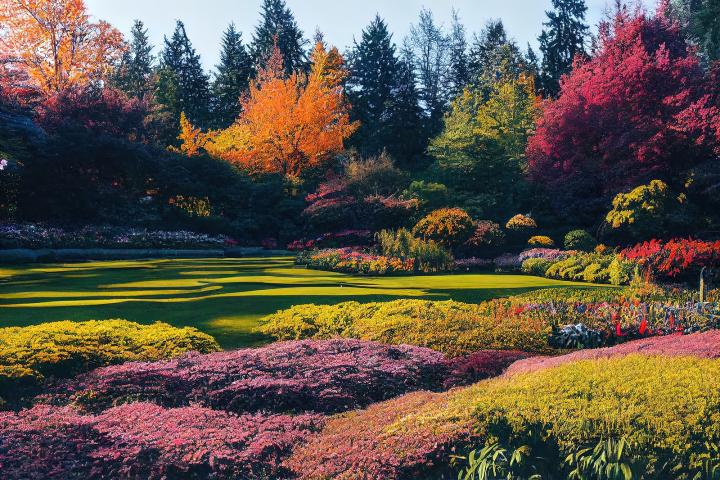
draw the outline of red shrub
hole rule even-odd
[[[620,253],[624,258],[635,261],[649,269],[652,273],[661,277],[675,278],[682,277],[699,272],[702,267],[715,267],[720,266],[720,241],[711,242],[689,239],[675,239],[668,241],[652,240],[624,250]]]
[[[479,351],[468,356],[454,359],[448,362],[449,373],[443,385],[447,389],[458,386],[469,385],[485,379],[495,377],[501,374],[512,364],[518,360],[528,358],[530,354],[519,351],[500,351],[489,350],[485,351]]]

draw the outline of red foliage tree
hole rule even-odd
[[[720,116],[711,103],[716,100],[709,92],[710,79],[705,77],[696,55],[687,45],[678,26],[667,18],[661,8],[654,17],[641,10],[630,13],[624,9],[619,10],[612,21],[601,28],[600,44],[597,54],[585,63],[578,63],[572,73],[563,79],[560,97],[545,104],[543,117],[538,121],[536,134],[530,138],[527,151],[530,175],[536,181],[546,185],[568,213],[576,207],[587,213],[605,209],[611,197],[620,191],[640,184],[651,177],[671,180],[676,173],[712,156],[712,151],[717,145],[717,127]]]

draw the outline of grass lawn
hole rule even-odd
[[[350,300],[366,302],[416,297],[473,302],[520,293],[539,288],[588,285],[520,275],[478,274],[384,277],[363,277],[309,270],[294,266],[292,258],[272,258],[156,260],[91,262],[85,263],[12,266],[0,268],[0,326],[21,326],[49,321],[121,318],[142,323],[161,321],[178,326],[194,326],[214,336],[226,348],[260,344],[265,340],[253,331],[260,318],[277,310],[304,303],[332,304]]]

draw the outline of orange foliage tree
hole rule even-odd
[[[96,80],[106,79],[114,62],[119,59],[124,47],[122,34],[105,21],[91,22],[83,0],[1,0],[0,5],[0,48],[9,58],[12,63],[25,71],[35,86],[45,93],[55,93]]]
[[[233,126],[219,132],[211,132],[205,149],[211,154],[237,164],[253,172],[265,172],[280,173],[290,177],[298,177],[304,169],[322,164],[333,154],[344,149],[343,143],[358,126],[349,119],[349,106],[346,102],[341,84],[345,74],[344,62],[336,49],[326,50],[323,44],[318,42],[311,56],[312,68],[308,75],[295,73],[286,78],[280,51],[276,48],[266,67],[260,71],[256,82],[252,84],[248,93],[242,100],[242,113]]]

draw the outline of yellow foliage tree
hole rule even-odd
[[[345,100],[341,85],[344,74],[343,60],[335,48],[328,52],[320,42],[312,54],[313,65],[309,76],[295,73],[288,77],[284,75],[283,62],[279,49],[275,49],[266,67],[259,72],[258,78],[242,101],[242,112],[235,124],[225,130],[212,133],[205,148],[211,154],[237,164],[253,172],[267,172],[280,173],[290,177],[298,177],[304,169],[321,164],[333,154],[343,149],[343,143],[358,126],[349,119],[349,106]]]
[[[121,33],[105,21],[91,22],[83,0],[1,0],[0,5],[0,48],[13,63],[25,71],[35,85],[44,93],[56,93],[75,86],[106,78],[115,61],[119,59],[125,47]]]

